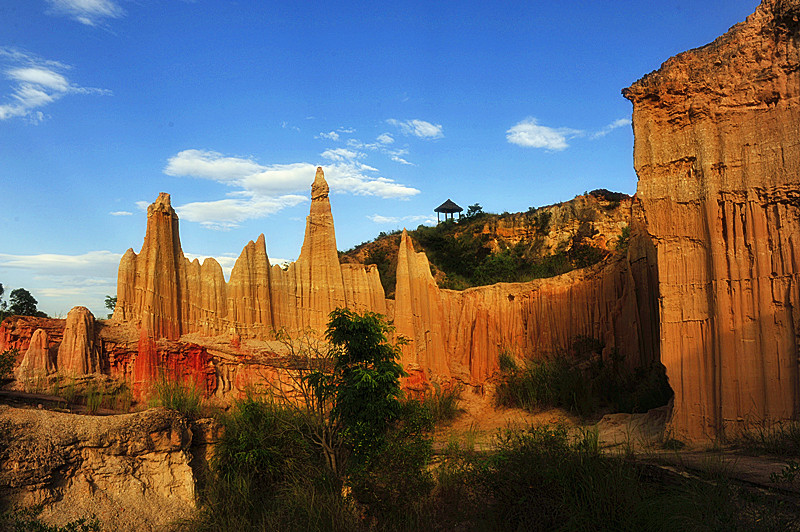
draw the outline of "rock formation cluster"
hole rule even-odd
[[[677,55],[623,92],[633,104],[634,162],[639,179],[637,194],[641,236],[654,246],[660,322],[660,355],[675,393],[673,428],[682,435],[711,437],[738,425],[766,420],[796,419],[800,409],[800,374],[798,370],[798,335],[800,331],[800,122],[800,3],[796,0],[765,0],[752,16],[709,45]]]
[[[568,348],[577,336],[596,338],[633,368],[661,360],[675,394],[672,428],[677,437],[713,437],[749,422],[797,419],[800,414],[800,292],[800,0],[765,0],[753,15],[711,44],[674,57],[623,92],[633,105],[634,163],[640,181],[631,208],[632,233],[627,255],[553,278],[451,291],[437,287],[424,253],[417,253],[405,232],[399,248],[395,300],[386,300],[376,267],[339,263],[327,183],[320,167],[311,188],[311,206],[300,258],[285,269],[269,262],[264,234],[244,247],[227,282],[215,259],[188,261],[181,249],[178,218],[164,193],[148,208],[146,238],[138,255],[130,248],[119,263],[117,306],[112,321],[97,324],[86,309],[73,309],[62,327],[37,318],[6,320],[0,328],[0,348],[17,347],[25,356],[17,371],[23,379],[58,371],[76,375],[99,372],[121,377],[142,388],[162,374],[193,381],[208,394],[238,393],[276,375],[277,369],[255,365],[250,341],[269,342],[278,330],[322,336],[330,311],[343,306],[386,314],[409,343],[403,346],[403,362],[415,383],[453,379],[479,386],[495,373],[501,351],[529,359]],[[257,353],[268,358],[268,346]]]
[[[129,248],[121,261],[118,278],[118,300],[113,319],[135,324],[154,338],[178,339],[183,334],[199,332],[210,336],[226,334],[250,337],[265,337],[282,328],[294,331],[324,329],[330,310],[345,306],[385,313],[385,297],[376,268],[353,265],[340,266],[328,194],[329,189],[320,167],[312,186],[312,201],[300,257],[285,270],[278,265],[270,266],[263,234],[247,244],[234,265],[229,281],[225,282],[221,266],[211,257],[200,264],[198,260],[190,261],[184,257],[180,244],[177,215],[171,206],[169,194],[162,193],[147,210],[147,232],[139,255]]]

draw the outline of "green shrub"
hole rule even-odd
[[[500,380],[496,389],[496,403],[501,406],[516,407],[531,411],[549,407],[560,407],[582,416],[590,415],[603,405],[617,412],[641,413],[667,404],[673,394],[668,382],[664,366],[659,363],[630,370],[623,365],[621,358],[614,349],[607,361],[599,357],[604,347],[598,340],[584,336],[577,336],[573,341],[570,354],[562,353],[539,360],[527,361],[524,367],[520,368],[508,353],[501,353],[499,358]]]
[[[0,380],[11,378],[13,375],[13,368],[19,355],[19,350],[16,348],[11,348],[3,351],[0,355]]]
[[[358,525],[353,505],[343,498],[340,480],[330,476],[319,452],[308,438],[308,419],[297,412],[269,402],[249,398],[235,404],[231,412],[223,417],[224,433],[217,446],[212,465],[212,477],[203,494],[204,509],[194,527],[204,530],[352,530]]]
[[[594,406],[590,394],[590,385],[580,370],[572,366],[565,357],[556,356],[540,361],[529,361],[524,368],[509,365],[508,358],[501,366],[507,367],[496,390],[496,401],[498,405],[521,408],[530,411],[548,407],[560,407],[582,415],[587,415],[593,411]]]
[[[17,509],[0,513],[0,529],[18,532],[100,532],[102,529],[99,521],[94,515],[77,519],[69,522],[62,526],[46,525],[39,520],[38,516],[42,509],[41,505],[23,509]]]

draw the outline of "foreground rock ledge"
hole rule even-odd
[[[0,447],[0,500],[9,507],[43,504],[44,508],[41,518],[45,522],[59,525],[94,514],[102,521],[104,530],[134,531],[153,530],[190,515],[195,508],[195,478],[190,463],[195,453],[199,462],[203,462],[203,450],[196,446],[192,449],[193,433],[186,419],[177,412],[157,408],[138,413],[99,417],[0,406]],[[207,438],[197,437],[201,444]]]

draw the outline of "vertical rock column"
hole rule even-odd
[[[796,419],[800,410],[798,363],[798,333],[800,329],[800,56],[800,0],[765,0],[749,18],[707,46],[679,54],[623,92],[633,104],[634,163],[639,179],[637,191],[644,238],[651,239],[657,264],[660,330],[660,354],[675,394],[673,430],[691,438],[714,437],[750,422]]]
[[[301,327],[306,327],[318,332],[325,330],[330,312],[337,308],[346,306],[345,293],[341,268],[339,262],[332,214],[329,199],[329,187],[324,178],[323,170],[319,166],[311,190],[311,208],[307,220],[304,240],[298,260],[287,273],[293,273],[295,278],[297,310]]]
[[[99,348],[95,344],[95,318],[86,307],[75,307],[68,313],[62,342],[58,349],[57,364],[59,372],[69,375],[83,375],[100,372]]]
[[[181,280],[179,275],[184,258],[180,243],[178,217],[171,206],[169,194],[160,193],[156,201],[147,208],[147,230],[142,248],[138,255],[129,248],[121,261],[118,275],[117,302],[113,318],[123,321],[131,321],[145,330],[151,337],[158,338],[178,339],[181,334]]]

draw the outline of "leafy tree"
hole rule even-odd
[[[467,218],[472,218],[477,217],[484,214],[484,212],[480,204],[477,203],[469,206],[466,215]]]
[[[395,420],[400,410],[400,400],[401,390],[399,380],[405,373],[398,361],[401,342],[389,343],[388,336],[393,330],[380,315],[366,311],[362,316],[347,309],[338,308],[332,312],[325,336],[334,349],[334,366],[332,372],[316,371],[307,376],[316,398],[331,399],[333,406],[330,414],[332,423],[341,423],[345,439],[357,460],[365,458],[382,443],[384,435],[390,423]]]
[[[46,314],[37,310],[37,300],[32,296],[30,292],[23,288],[19,288],[12,291],[10,295],[9,302],[10,302],[9,311],[11,315],[46,317]]]
[[[117,297],[115,296],[113,297],[108,294],[105,298],[105,307],[111,311],[107,316],[108,319],[111,319],[113,317],[113,313],[115,309],[117,301]]]

